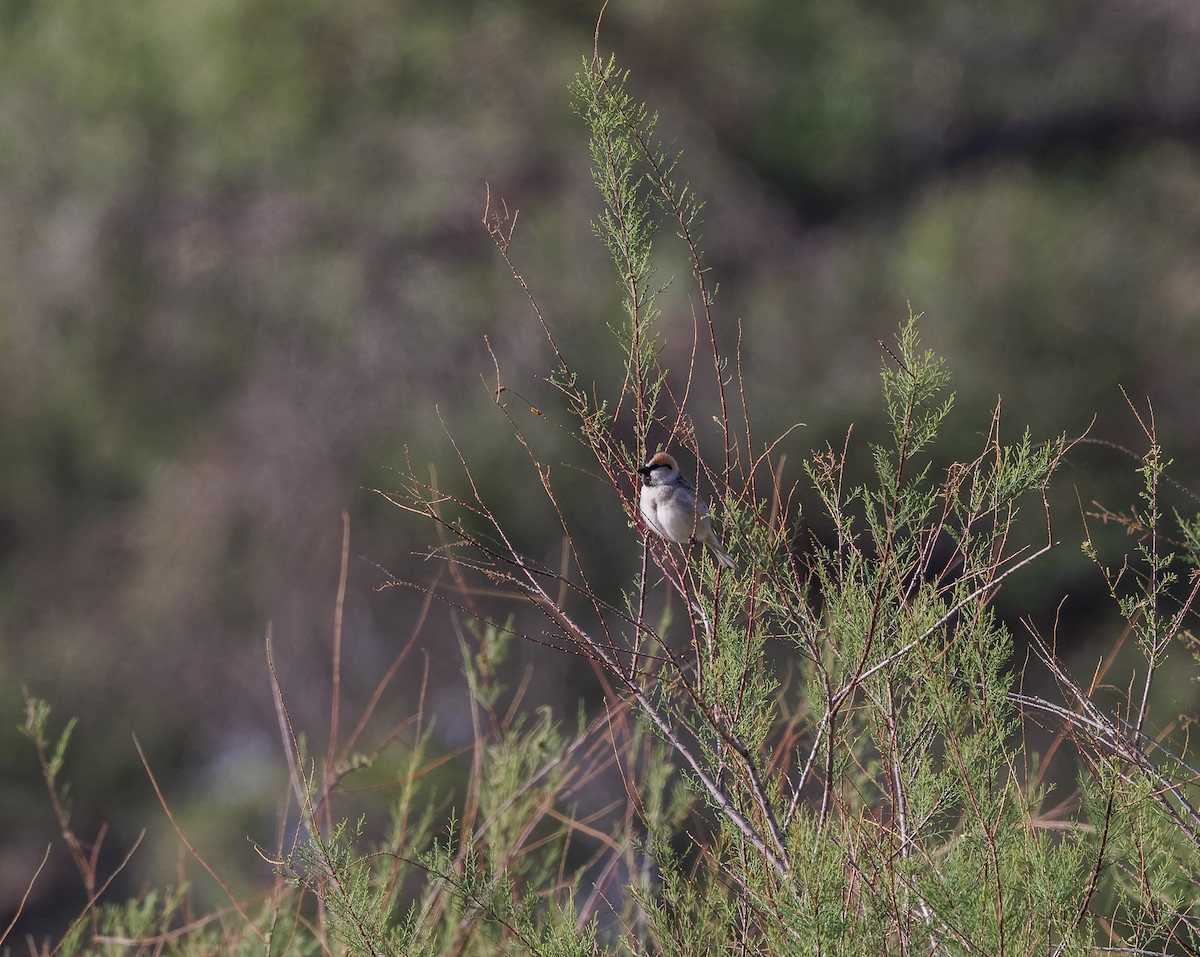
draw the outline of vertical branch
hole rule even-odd
[[[343,615],[348,573],[348,563],[350,532],[349,513],[342,511],[343,536],[337,593],[335,602],[331,675],[331,706],[329,737],[323,775],[322,794],[328,794],[332,786],[338,743],[340,735],[339,718],[341,691],[341,655]],[[325,825],[327,833],[332,827],[332,819],[327,803],[325,809]]]

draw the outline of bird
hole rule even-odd
[[[636,470],[644,478],[638,503],[641,515],[652,531],[670,541],[682,544],[698,541],[710,547],[719,565],[732,569],[736,567],[731,557],[726,553],[712,528],[708,505],[699,500],[693,487],[681,473],[674,456],[659,450]]]

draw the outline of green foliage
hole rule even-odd
[[[39,754],[47,783],[52,790],[57,788],[58,777],[62,769],[71,735],[77,722],[73,717],[67,721],[54,744],[50,745],[49,731],[48,727],[52,708],[46,701],[30,697],[26,692],[26,721],[20,728],[21,733],[33,743]]]
[[[638,445],[645,446],[646,420],[656,406],[662,377],[654,374],[659,342],[655,326],[661,314],[655,303],[659,290],[654,285],[653,241],[658,230],[643,144],[653,139],[658,118],[632,99],[624,87],[629,74],[618,71],[614,56],[605,63],[596,63],[578,74],[572,86],[576,112],[584,119],[590,131],[593,179],[604,200],[604,211],[592,226],[609,250],[623,293],[622,301],[628,324],[611,327],[629,360],[625,376],[638,398]],[[585,429],[584,436],[593,447],[599,446],[599,429]],[[605,420],[600,427],[610,428],[612,424]]]

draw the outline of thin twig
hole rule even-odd
[[[199,853],[192,844],[175,818],[151,768],[139,740],[135,733],[133,740],[140,759],[160,803],[172,827],[181,841],[193,857],[219,886],[248,927],[250,927],[263,943],[267,943],[267,938],[250,917],[225,881]]]

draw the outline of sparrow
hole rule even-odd
[[[670,541],[682,544],[698,541],[709,547],[720,565],[729,568],[735,568],[734,562],[724,550],[712,528],[708,506],[697,498],[694,488],[682,475],[675,460],[670,454],[659,451],[636,471],[644,478],[639,500],[640,512],[647,525],[658,535]]]

